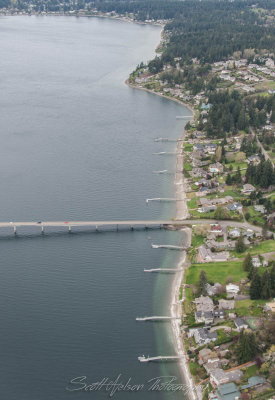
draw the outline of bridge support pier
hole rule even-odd
[[[132,226],[130,228],[132,232],[134,229],[134,227]]]
[[[14,231],[14,235],[18,234],[17,233],[17,229],[16,226],[13,227]]]
[[[44,234],[44,226],[41,226],[41,234]]]
[[[148,226],[146,224],[145,226],[145,230],[148,230]]]
[[[117,233],[119,229],[118,223],[116,227]]]
[[[71,233],[71,226],[69,224],[68,228],[68,232]]]
[[[98,225],[96,225],[96,232],[98,232]]]

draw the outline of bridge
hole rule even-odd
[[[152,269],[144,269],[144,272],[159,272],[170,273],[179,272],[185,270],[182,268],[156,268]]]
[[[177,355],[173,356],[164,356],[148,357],[142,356],[138,357],[138,360],[141,362],[161,361],[171,361],[178,360],[184,357],[184,355]]]
[[[16,234],[18,228],[35,227],[40,229],[43,234],[46,228],[58,228],[62,229],[64,228],[70,233],[74,227],[79,228],[87,228],[94,229],[98,232],[101,227],[110,230],[122,228],[131,230],[138,229],[170,228],[179,228],[186,225],[219,223],[218,224],[224,227],[228,226],[245,228],[249,228],[255,231],[261,232],[261,227],[255,226],[245,222],[238,222],[230,220],[226,221],[206,220],[207,219],[195,220],[168,220],[131,220],[87,221],[80,220],[70,221],[41,221],[37,222],[33,221],[23,222],[24,221],[8,222],[0,222],[0,229],[4,228],[13,229],[14,234]]]
[[[166,316],[151,316],[149,317],[138,317],[137,316],[136,321],[145,321],[143,322],[150,321],[163,321],[176,320],[180,320],[182,319],[178,317]]]

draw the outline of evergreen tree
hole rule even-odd
[[[237,355],[239,363],[240,364],[246,363],[247,362],[253,359],[256,355],[258,351],[257,347],[254,333],[247,333],[242,330],[240,334],[237,349]]]
[[[246,247],[244,242],[244,238],[242,235],[237,239],[235,248],[238,253],[243,253],[246,249]]]
[[[250,295],[251,299],[257,299],[261,298],[261,279],[258,273],[259,272],[255,272],[251,282],[250,289]]]
[[[271,288],[270,275],[268,271],[264,271],[264,272],[261,278],[261,298],[264,299],[269,299],[271,296],[272,291]]]
[[[200,273],[199,277],[198,288],[198,292],[197,290],[198,295],[206,296],[207,294],[206,286],[208,282],[207,278],[206,273],[203,269]]]
[[[227,174],[226,180],[226,184],[229,185],[233,184],[232,183],[232,179],[230,174]]]
[[[251,257],[250,253],[248,253],[243,262],[243,269],[246,271],[250,271],[251,267],[253,267],[252,261],[252,257]]]

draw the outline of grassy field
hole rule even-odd
[[[190,211],[191,216],[196,219],[214,219],[214,216],[215,212],[213,211],[206,213],[201,213],[197,211]]]
[[[271,240],[267,240],[262,242],[258,245],[253,246],[253,247],[246,250],[246,252],[240,254],[235,251],[231,251],[230,253],[231,255],[236,257],[241,258],[245,257],[248,252],[252,255],[260,255],[264,253],[267,253],[275,251],[275,242],[272,238]]]
[[[249,220],[249,222],[253,223],[254,221],[254,220],[259,224],[263,224],[265,223],[265,219],[261,213],[256,211],[255,210],[253,206],[249,206],[244,209],[244,214],[248,211],[251,216]]]
[[[191,167],[190,163],[186,162],[185,164],[184,162],[184,169],[187,171],[191,171],[192,169],[192,165]]]
[[[241,261],[230,261],[226,262],[209,263],[201,264],[195,264],[191,265],[186,274],[186,284],[194,284],[198,283],[200,271],[203,270],[206,272],[208,280],[212,282],[218,282],[225,285],[229,277],[231,282],[239,282],[242,278],[246,278],[246,272],[243,270]]]
[[[235,187],[229,186],[225,186],[225,190],[226,189],[223,193],[221,192],[215,194],[211,194],[206,196],[208,198],[213,198],[217,197],[221,198],[226,196],[230,196],[234,198],[244,198],[238,191],[233,188]]]
[[[246,299],[246,300],[235,301],[235,310],[236,312],[239,317],[244,316],[253,316],[257,317],[258,316],[262,316],[263,311],[261,307],[257,307],[260,306],[265,305],[266,301],[264,300],[257,300]]]
[[[255,84],[255,89],[258,90],[260,89],[261,90],[275,89],[275,81],[265,81],[261,83],[260,83],[256,85]]]
[[[192,152],[193,150],[193,145],[191,144],[185,144],[183,150],[185,151]]]
[[[205,242],[205,238],[203,236],[199,235],[193,234],[192,239],[192,248],[197,247],[201,245]]]
[[[196,198],[192,198],[191,200],[187,202],[187,205],[189,209],[193,209],[197,208],[197,200]]]

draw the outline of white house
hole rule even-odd
[[[252,261],[253,267],[260,267],[262,264],[259,258],[257,257],[252,257]]]
[[[230,230],[229,233],[230,236],[236,238],[241,236],[241,232],[240,229],[236,228],[234,228]]]
[[[226,290],[227,294],[234,295],[238,294],[239,290],[239,286],[235,285],[231,283],[230,283],[226,285]]]

